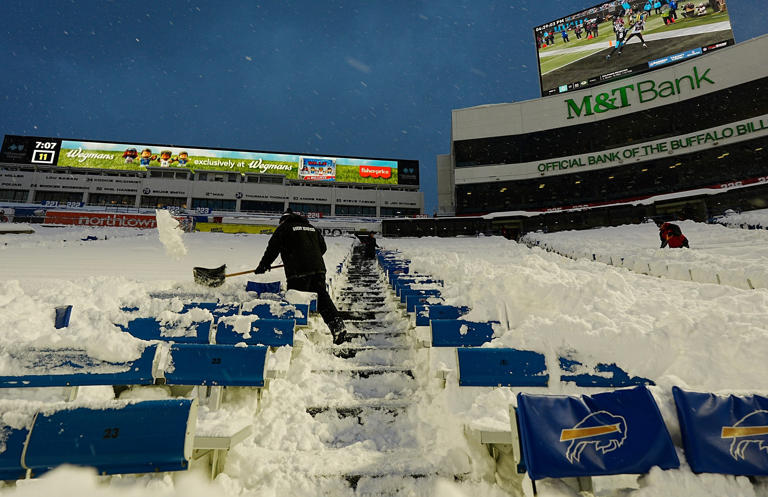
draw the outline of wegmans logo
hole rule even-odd
[[[566,99],[568,114],[568,119],[604,113],[609,111],[631,106],[634,102],[647,103],[659,98],[666,98],[671,96],[678,95],[687,90],[694,91],[702,88],[704,83],[715,85],[714,81],[708,77],[711,67],[702,72],[694,65],[692,74],[686,75],[676,79],[659,82],[648,80],[615,88],[607,92],[586,96],[579,102],[573,99]]]

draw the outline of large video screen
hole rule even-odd
[[[601,84],[615,79],[645,72],[699,56],[735,43],[725,0],[689,2],[670,0],[628,0],[605,2],[534,28],[534,35],[537,48],[540,80],[542,96],[552,95]]]
[[[83,141],[65,139],[6,135],[0,153],[0,161],[4,162],[118,170],[144,170],[155,167],[197,170],[268,174],[278,174],[290,179],[297,179],[309,181],[414,185],[419,185],[419,172],[418,161],[369,158],[331,157],[317,155],[193,148],[161,145]]]

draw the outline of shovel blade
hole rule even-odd
[[[199,284],[211,287],[217,287],[222,285],[225,280],[226,265],[215,268],[211,268],[193,267],[193,273],[194,281]]]

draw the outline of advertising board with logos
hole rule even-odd
[[[390,185],[419,185],[419,161],[373,158],[337,157],[237,150],[207,149],[158,145],[86,141],[54,138],[6,135],[0,153],[0,162],[117,170],[145,170],[152,167],[182,168],[192,170],[216,170],[245,173],[280,174],[289,179],[324,182],[360,183]]]
[[[536,27],[533,31],[537,49],[541,92],[542,96],[561,94],[606,83],[691,59],[734,44],[734,38],[725,1],[700,3],[664,0],[649,2],[645,0],[627,0],[600,3]]]

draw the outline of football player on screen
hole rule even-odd
[[[643,48],[648,48],[642,36],[642,32],[645,28],[645,18],[642,14],[638,14],[635,23],[632,25],[630,34],[623,43],[624,46],[628,43],[630,39],[636,36],[641,40]],[[618,53],[621,54],[621,48]]]

